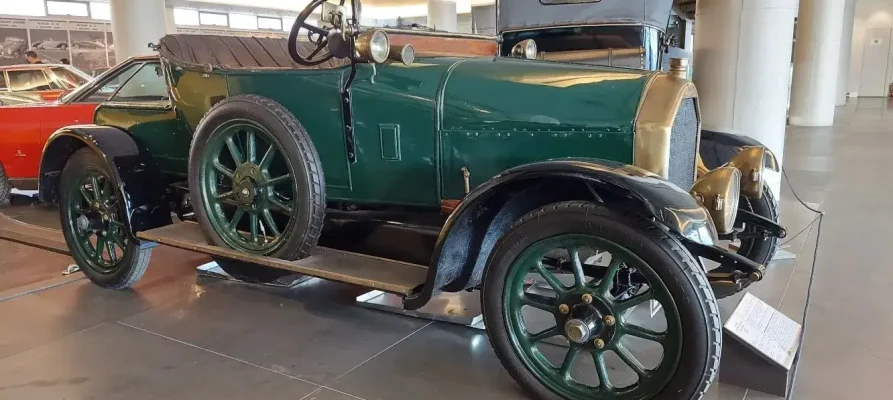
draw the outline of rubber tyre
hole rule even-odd
[[[650,265],[666,284],[674,299],[680,314],[684,338],[681,356],[675,375],[655,399],[677,400],[702,398],[717,374],[721,354],[722,326],[717,303],[702,267],[679,241],[640,217],[615,214],[602,205],[588,202],[562,202],[549,205],[525,215],[501,238],[489,260],[483,283],[482,298],[483,315],[491,343],[497,355],[511,376],[536,399],[557,400],[562,399],[540,382],[525,366],[515,351],[508,334],[502,304],[502,296],[505,286],[505,278],[512,264],[528,247],[545,238],[567,233],[580,233],[596,235],[628,248]]]
[[[63,234],[73,259],[89,279],[98,286],[111,289],[124,289],[133,286],[144,274],[148,267],[153,248],[141,249],[139,245],[129,240],[123,256],[115,267],[114,271],[110,273],[103,273],[91,268],[90,263],[86,257],[79,251],[72,233],[72,216],[69,209],[61,205],[68,204],[68,197],[71,191],[71,185],[76,185],[79,181],[76,176],[83,171],[89,170],[98,171],[110,178],[107,165],[95,155],[91,149],[83,148],[74,153],[65,165],[62,172],[58,191],[60,198],[60,215]],[[121,210],[119,209],[118,219],[123,221]]]
[[[776,237],[770,237],[761,239],[751,239],[741,240],[737,254],[741,255],[757,263],[764,265],[768,265],[775,255],[780,243],[780,239]],[[763,187],[763,194],[760,199],[752,199],[741,196],[739,202],[739,210],[746,210],[778,223],[778,204],[771,189],[765,185]],[[719,290],[714,293],[718,299],[722,299],[731,296],[747,289],[753,282],[749,279],[744,281],[740,290]],[[730,270],[730,268],[721,266],[720,271]]]
[[[0,205],[8,204],[10,200],[12,187],[3,167],[0,163]]]
[[[204,234],[211,244],[226,247],[226,243],[215,230],[208,217],[208,212],[203,205],[200,181],[201,159],[209,138],[218,126],[233,119],[247,119],[259,124],[265,128],[275,137],[283,152],[291,162],[295,169],[292,174],[298,187],[299,203],[295,224],[284,244],[267,254],[257,254],[288,260],[295,260],[308,256],[316,245],[322,229],[325,215],[325,187],[322,167],[313,142],[299,121],[281,105],[269,99],[254,95],[240,95],[227,98],[210,109],[198,126],[191,145],[188,176],[191,200],[194,205],[195,216]],[[226,272],[250,282],[268,283],[294,272],[222,260],[216,260]]]

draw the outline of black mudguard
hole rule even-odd
[[[125,131],[115,127],[92,125],[82,125],[63,128],[51,135],[43,151],[40,167],[39,182],[39,199],[47,203],[57,203],[57,190],[61,172],[68,160],[75,151],[85,147],[89,148],[106,163],[111,174],[116,183],[118,198],[122,200],[124,222],[131,240],[140,243],[135,233],[173,223],[170,212],[164,200],[164,189],[157,165],[149,153],[138,145],[132,136]]]
[[[749,146],[758,146],[767,147],[760,142],[750,137],[736,134],[705,130],[702,130],[699,151],[700,156],[705,166],[710,170],[717,168],[728,162],[732,157],[740,152],[742,148]]]
[[[416,309],[427,303],[431,296],[441,291],[454,292],[474,288],[480,284],[490,254],[498,241],[517,219],[529,212],[551,203],[572,200],[587,200],[617,203],[648,217],[680,237],[692,241],[712,245],[717,233],[707,211],[701,207],[691,195],[660,177],[638,168],[603,160],[564,159],[527,164],[506,171],[471,191],[447,220],[436,243],[429,269],[426,283],[416,294],[405,299],[404,308]],[[578,190],[563,190],[572,187],[582,188]]]

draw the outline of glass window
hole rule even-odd
[[[33,16],[46,16],[46,8],[43,0],[17,0],[13,1],[3,1],[2,14],[12,15]]]
[[[159,101],[168,99],[167,87],[164,78],[162,67],[156,63],[145,64],[139,71],[138,71],[125,83],[121,87],[111,100],[123,102],[134,101]]]
[[[54,76],[56,81],[60,83],[65,89],[73,89],[87,82],[87,80],[80,76],[65,68],[59,67],[52,67],[50,70]]]
[[[229,13],[229,26],[236,29],[257,30],[258,28],[258,18],[254,15],[243,14]]]
[[[229,26],[228,15],[224,14],[201,12],[199,14],[199,20],[201,25],[224,26]]]
[[[174,8],[173,12],[174,14],[174,21],[176,25],[193,26],[199,26],[199,13],[197,10],[180,8]]]
[[[283,28],[282,19],[278,18],[258,17],[257,20],[259,29],[282,30]]]
[[[5,75],[1,70],[0,73],[0,92],[3,92],[8,91],[8,87],[6,83],[6,80]]]
[[[33,91],[56,90],[61,89],[58,85],[50,80],[42,68],[33,70],[27,70],[7,71],[9,81],[9,85],[12,91]]]
[[[123,82],[127,81],[134,72],[143,65],[140,63],[135,63],[111,76],[97,89],[93,89],[93,92],[79,101],[80,102],[91,103],[97,103],[107,101],[116,92]],[[77,90],[69,95],[71,96],[78,96],[82,90]]]
[[[59,1],[54,1],[48,0],[46,3],[47,9],[47,13],[51,15],[62,15],[86,17],[89,16],[88,4],[81,2]]]
[[[90,2],[90,14],[93,19],[107,20],[111,20],[110,11],[110,7],[108,3]]]

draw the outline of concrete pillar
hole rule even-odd
[[[855,17],[856,0],[846,0],[843,18],[843,26],[841,40],[840,55],[839,57],[840,61],[837,81],[836,106],[842,106],[846,105],[848,88],[853,36]]]
[[[166,7],[165,10],[166,26],[166,30],[168,34],[174,34],[177,32],[174,14],[174,7]]]
[[[455,1],[443,0],[427,0],[427,4],[428,16],[426,25],[431,28],[442,31],[455,32],[458,30],[458,22],[457,5]]]
[[[164,0],[110,0],[112,29],[115,41],[115,55],[117,60],[122,61],[130,57],[140,55],[150,55],[154,53],[148,46],[149,43],[157,44],[167,31],[167,15]]]
[[[692,51],[694,46],[694,28],[695,20],[685,20],[684,24],[685,26],[682,40],[680,40],[680,43],[684,49],[688,51]]]
[[[843,29],[843,19],[846,0],[801,0],[797,30],[797,41],[795,46],[793,79],[791,94],[789,124],[797,126],[829,126],[833,125],[836,100],[838,73],[841,61],[841,37]]]
[[[773,151],[781,162],[783,158],[788,91],[790,79],[790,65],[794,25],[798,4],[798,0],[698,0],[696,7],[693,78],[699,92],[703,129],[741,134],[755,138]],[[766,180],[777,196],[780,191],[780,175],[767,173]]]

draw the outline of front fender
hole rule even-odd
[[[122,207],[122,217],[131,239],[138,243],[137,232],[162,226],[172,223],[170,213],[163,197],[164,190],[156,164],[150,154],[139,146],[135,140],[125,131],[115,127],[92,125],[80,125],[63,128],[52,134],[44,148],[40,165],[39,184],[39,197],[41,201],[54,204],[57,200],[57,190],[61,172],[68,160],[74,152],[82,148],[90,148],[106,165],[115,184]]]
[[[731,158],[740,152],[744,147],[757,146],[766,148],[769,156],[765,162],[766,167],[776,169],[779,164],[774,154],[762,143],[748,136],[736,134],[705,130],[702,131],[699,150],[699,154],[704,166],[710,171],[721,166],[728,162]]]
[[[571,200],[585,200],[616,204],[650,218],[667,229],[686,239],[711,246],[716,238],[716,229],[708,213],[690,194],[659,176],[636,167],[608,161],[588,159],[563,159],[526,164],[503,172],[471,191],[446,221],[435,245],[426,283],[417,294],[406,299],[404,305],[408,309],[415,309],[425,304],[432,295],[440,291],[458,291],[478,286],[491,253],[497,242],[516,220],[525,214],[547,204]]]

